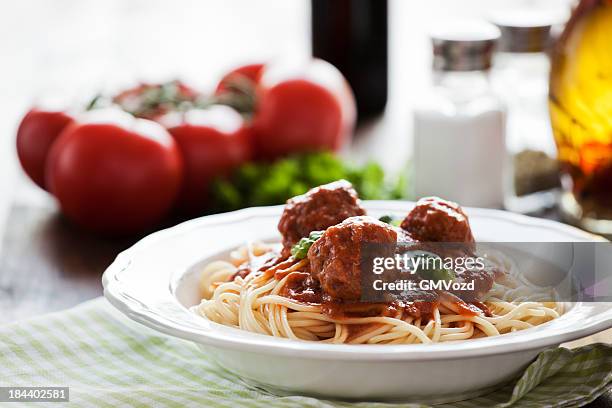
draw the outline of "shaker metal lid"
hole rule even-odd
[[[555,25],[563,23],[567,17],[565,13],[551,11],[528,9],[507,11],[498,12],[491,15],[489,20],[499,28],[501,32],[501,37],[498,46],[498,51],[516,53],[526,53],[543,52],[547,50],[551,42],[551,28]]]
[[[434,70],[451,71],[471,71],[486,70],[491,67],[493,53],[497,42],[500,36],[500,31],[495,25],[481,21],[471,21],[467,20],[442,23],[430,32],[434,55],[433,66]]]

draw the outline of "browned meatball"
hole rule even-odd
[[[342,223],[328,228],[322,236],[309,249],[308,256],[313,277],[318,279],[325,294],[334,299],[348,301],[354,301],[359,300],[361,292],[361,276],[360,272],[361,250],[361,245],[365,242],[387,244],[394,244],[390,247],[392,255],[397,238],[397,234],[393,227],[374,218],[365,216],[347,218]]]
[[[458,204],[435,197],[429,197],[419,200],[414,208],[406,217],[401,224],[401,228],[409,232],[412,237],[418,241],[443,242],[458,242],[473,243],[474,239],[467,216]]]
[[[357,193],[349,182],[342,180],[313,188],[303,195],[292,198],[288,200],[278,225],[278,229],[282,235],[283,241],[284,253],[288,253],[291,247],[302,238],[308,236],[310,232],[322,230],[339,223],[351,216],[365,215],[365,211],[360,205]]]

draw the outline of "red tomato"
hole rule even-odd
[[[144,83],[129,89],[123,91],[112,98],[112,101],[126,111],[137,117],[154,120],[167,113],[177,109],[184,103],[193,103],[200,97],[199,93],[190,87],[179,81],[172,81],[159,84]]]
[[[217,105],[204,110],[192,110],[182,114],[176,113],[161,120],[175,139],[183,156],[185,171],[183,186],[179,199],[179,209],[183,212],[189,214],[201,214],[209,205],[209,185],[216,178],[227,174],[238,166],[251,159],[252,155],[251,138],[251,131],[246,127],[242,116],[230,107]]]
[[[350,87],[340,72],[330,64],[322,60],[315,59],[308,63],[295,66],[291,65],[268,65],[262,75],[257,92],[258,103],[254,120],[255,141],[257,154],[264,158],[274,158],[292,153],[319,150],[339,150],[349,139],[352,133],[356,117],[355,101]]]
[[[264,68],[264,64],[251,64],[249,65],[245,65],[234,69],[222,77],[215,90],[215,94],[218,95],[231,90],[234,87],[242,81],[249,81],[253,85],[257,84]]]
[[[74,120],[72,116],[66,112],[62,111],[49,111],[33,108],[25,115],[20,124],[17,132],[16,143],[18,157],[22,167],[29,177],[41,188],[46,189],[45,184],[45,165],[50,148],[64,128]]]
[[[183,168],[180,153],[173,139],[161,125],[145,119],[138,119],[117,109],[102,109],[87,113],[81,120],[65,129],[51,149],[46,168],[47,186],[57,198],[65,215],[79,225],[87,229],[110,235],[121,235],[139,232],[152,226],[164,217],[173,204],[181,185]]]

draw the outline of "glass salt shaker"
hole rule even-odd
[[[431,33],[433,52],[433,86],[414,110],[414,181],[413,185],[415,198],[434,195],[470,206],[501,208],[503,201],[502,183],[505,154],[505,108],[491,88],[489,80],[489,71],[495,46],[501,32],[494,26],[485,22],[464,21],[445,25]]]

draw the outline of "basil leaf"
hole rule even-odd
[[[394,217],[390,215],[384,215],[379,218],[379,221],[398,227],[401,225],[402,220],[399,218]]]
[[[307,255],[309,250],[313,243],[319,239],[323,235],[324,231],[312,231],[308,237],[303,238],[296,244],[291,248],[291,254],[294,258],[299,260],[304,259]]]

